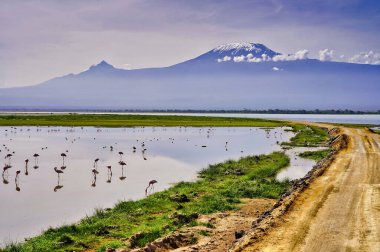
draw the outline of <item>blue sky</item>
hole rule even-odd
[[[334,50],[335,60],[348,61],[366,57],[368,52],[380,52],[380,1],[336,0],[325,1],[307,0],[239,0],[228,1],[216,0],[64,0],[1,0],[0,5],[0,87],[8,87],[35,84],[56,76],[82,71],[104,59],[119,68],[137,68],[167,66],[196,56],[222,44],[233,42],[259,42],[280,53],[291,53],[304,49],[310,50],[310,57],[318,58],[318,51],[325,49]]]

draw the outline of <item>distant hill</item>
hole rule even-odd
[[[284,55],[274,51],[261,44],[247,43],[235,43],[220,46],[193,59],[168,67],[131,70],[118,69],[104,61],[79,74],[72,74],[52,79],[34,86],[0,89],[0,109],[146,109],[204,109],[208,110],[219,109],[269,109],[273,108],[290,109],[331,109],[380,110],[380,65],[371,65],[336,62],[325,62],[314,59],[309,59],[302,54],[297,55]]]

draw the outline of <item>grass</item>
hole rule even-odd
[[[196,116],[185,116],[163,115],[122,115],[100,114],[74,114],[53,114],[43,115],[39,114],[25,115],[0,115],[0,126],[86,126],[109,127],[122,127],[145,126],[217,126],[256,127],[275,127],[284,126],[285,122],[275,120],[271,120],[250,118],[236,118],[218,117]]]
[[[315,147],[324,145],[329,139],[329,136],[327,131],[321,128],[314,126],[299,124],[293,124],[289,126],[291,126],[296,134],[295,136],[290,139],[290,142],[285,142],[281,144],[285,146],[311,147]]]
[[[206,225],[196,222],[197,214],[206,214],[223,211],[237,209],[241,198],[277,198],[287,190],[290,185],[288,181],[280,182],[274,179],[277,172],[289,164],[289,159],[284,153],[276,152],[268,155],[250,156],[242,158],[236,161],[231,160],[210,166],[199,173],[199,179],[195,182],[182,182],[165,191],[159,192],[137,201],[127,201],[116,204],[114,208],[110,210],[97,209],[94,214],[83,219],[77,224],[48,229],[42,234],[23,243],[9,245],[0,251],[68,251],[72,250],[79,251],[87,249],[95,249],[102,251],[109,247],[139,247],[185,225]],[[134,237],[127,241],[130,236]]]
[[[321,160],[330,154],[332,150],[330,149],[324,149],[326,150],[310,151],[306,151],[299,154],[300,157],[309,159],[317,161],[317,162]]]

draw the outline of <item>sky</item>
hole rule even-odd
[[[195,57],[219,45],[234,42],[251,42],[262,43],[273,50],[285,54],[294,53],[301,50],[308,50],[310,57],[349,62],[380,64],[380,0],[190,0],[7,0],[0,0],[0,87],[12,87],[38,84],[49,79],[71,73],[78,73],[103,60],[119,68],[131,69],[169,66]]]

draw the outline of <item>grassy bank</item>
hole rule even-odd
[[[281,143],[286,146],[313,147],[321,146],[327,142],[329,138],[328,132],[325,130],[321,128],[314,126],[299,124],[293,124],[289,125],[293,128],[293,132],[297,134],[289,140],[291,142],[287,142]]]
[[[105,210],[97,210],[94,215],[83,219],[78,224],[49,229],[42,234],[23,243],[10,245],[1,251],[67,251],[74,250],[78,251],[93,248],[101,250],[107,247],[138,247],[185,225],[211,225],[207,223],[197,223],[196,218],[197,214],[204,214],[235,209],[241,198],[255,198],[259,197],[270,198],[277,198],[290,187],[287,181],[279,182],[274,179],[277,172],[288,165],[289,159],[284,153],[276,152],[268,155],[252,156],[245,157],[235,161],[228,161],[210,166],[199,173],[199,180],[195,182],[182,182],[167,190],[159,192],[137,201],[120,202],[113,209]],[[138,232],[141,232],[139,236],[131,241],[125,240]]]
[[[47,115],[36,114],[32,115],[0,115],[0,126],[88,126],[111,127],[153,126],[226,126],[238,126],[243,127],[247,126],[258,127],[275,127],[285,125],[285,122],[275,120],[271,120],[250,118],[234,118],[218,117],[196,116],[185,116],[163,115],[121,115],[99,114],[67,114]]]
[[[309,159],[317,161],[317,162],[321,160],[330,154],[333,151],[330,149],[325,149],[327,150],[310,151],[303,152],[299,154],[300,157]]]

